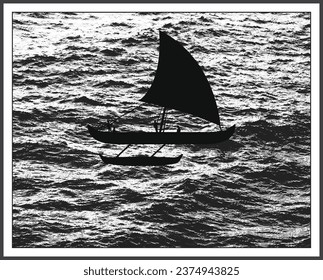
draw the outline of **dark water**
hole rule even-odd
[[[13,17],[13,240],[13,247],[249,247],[310,247],[310,17],[306,13],[94,13],[15,13]],[[159,154],[174,156],[183,153],[183,159],[176,165],[159,167],[121,167],[104,165],[97,154],[116,155],[124,146],[101,144],[90,137],[85,125],[104,126],[107,117],[116,117],[137,106],[153,80],[158,60],[158,32],[160,28],[184,44],[203,68],[215,94],[223,126],[228,127],[236,123],[236,132],[230,141],[214,146],[180,145],[166,146]],[[119,121],[118,130],[153,130],[152,123],[159,111],[156,107],[144,105]],[[206,121],[174,111],[170,117],[170,129],[179,124],[184,131],[208,131],[215,128]],[[126,155],[150,154],[158,147],[139,145],[127,150]]]

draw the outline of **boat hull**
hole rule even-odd
[[[182,154],[177,157],[147,157],[143,156],[137,157],[106,157],[102,155],[100,155],[102,161],[106,164],[134,166],[159,166],[173,164],[178,163],[182,157]]]
[[[88,129],[91,136],[95,139],[99,141],[104,143],[119,144],[213,144],[225,141],[229,139],[233,134],[235,130],[235,125],[231,127],[226,130],[217,132],[164,132],[160,133],[154,132],[109,132],[99,131],[88,124]]]

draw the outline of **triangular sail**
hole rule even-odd
[[[159,60],[156,75],[151,87],[141,101],[165,107],[174,109],[197,116],[214,123],[220,125],[220,121],[216,102],[211,88],[204,73],[196,61],[184,47],[178,42],[163,32],[160,32],[160,41]]]

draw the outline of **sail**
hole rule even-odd
[[[196,61],[184,47],[178,42],[163,32],[160,32],[160,39],[159,60],[156,74],[153,83],[148,91],[141,101],[165,107],[174,109],[197,116],[214,123],[220,125],[220,121],[216,102],[211,88],[204,73]]]

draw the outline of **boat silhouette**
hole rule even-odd
[[[100,155],[103,162],[108,164],[131,165],[163,165],[176,163],[181,159],[182,155],[175,157],[156,157],[155,155],[165,144],[214,144],[228,140],[233,134],[235,130],[235,124],[224,131],[221,126],[218,108],[210,85],[203,71],[191,54],[183,47],[181,43],[172,38],[164,32],[160,31],[160,36],[159,59],[157,69],[153,83],[147,92],[140,100],[142,102],[159,106],[163,108],[160,121],[153,132],[133,132],[101,131],[89,125],[88,130],[91,136],[100,142],[114,144],[129,144],[126,148],[115,157],[107,157]],[[166,131],[166,121],[167,109],[174,109],[203,119],[219,126],[220,131],[210,132],[176,132]],[[163,144],[151,157],[119,157],[131,144]]]
[[[213,144],[217,143],[222,142],[230,138],[234,132],[235,128],[234,125],[228,129],[223,131],[211,132],[172,132],[162,131],[161,133],[157,132],[112,132],[100,131],[89,125],[88,124],[88,129],[92,137],[97,140],[104,143],[117,144]]]

